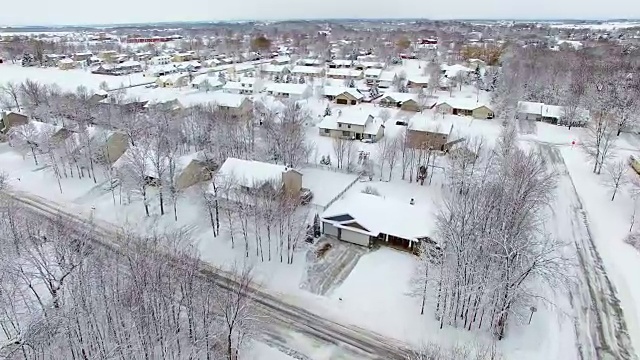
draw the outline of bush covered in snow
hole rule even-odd
[[[362,193],[369,194],[377,196],[380,196],[380,194],[378,190],[374,187],[369,185],[370,186],[366,186],[362,191]]]
[[[631,233],[626,237],[625,242],[629,244],[635,248],[636,249],[640,251],[640,233],[636,232],[632,233]]]

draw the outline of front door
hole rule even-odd
[[[355,135],[356,140],[361,140],[362,136],[360,133],[356,133]]]

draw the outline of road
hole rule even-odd
[[[339,359],[367,359],[378,360],[407,359],[411,353],[409,347],[405,344],[364,329],[353,326],[338,323],[311,312],[297,305],[290,303],[279,298],[265,289],[254,285],[249,295],[256,305],[259,313],[269,318],[269,331],[263,336],[276,345],[284,347],[283,341],[292,330],[305,335],[320,343],[330,344],[340,348],[342,353]],[[72,213],[57,204],[25,192],[12,191],[4,193],[27,209],[38,215],[49,217],[62,217],[80,229],[91,227],[96,235],[92,240],[96,246],[118,253],[126,252],[126,248],[117,242],[119,229],[113,225],[95,220],[89,221],[90,216]],[[233,277],[217,268],[202,262],[199,275],[204,279],[224,288],[228,288],[233,285]]]
[[[585,213],[579,196],[557,146],[546,143],[537,142],[537,146],[559,177],[556,201],[551,205],[555,226],[554,235],[563,240],[572,240],[579,270],[575,284],[569,292],[570,302],[575,312],[574,319],[577,346],[580,359],[585,360],[615,359],[626,360],[636,359],[632,350],[623,312],[614,286],[607,275],[597,248],[594,244]]]

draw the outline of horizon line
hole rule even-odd
[[[592,22],[615,22],[613,21],[627,22],[640,21],[640,18],[564,18],[560,17],[556,18],[418,18],[406,17],[388,18],[368,17],[358,18],[345,17],[343,18],[307,18],[257,19],[239,19],[217,20],[186,20],[164,21],[128,22],[73,24],[38,24],[16,25],[0,25],[0,31],[5,29],[36,28],[77,28],[88,27],[92,28],[107,27],[137,26],[146,25],[183,24],[213,24],[236,23],[269,22],[280,22],[303,21],[313,22],[324,21],[386,21],[390,20],[399,21],[459,21],[463,22],[482,21],[503,21],[526,22],[546,22],[569,21]]]

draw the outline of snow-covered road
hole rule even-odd
[[[577,267],[574,283],[570,285],[568,294],[573,310],[573,318],[579,359],[636,359],[628,332],[624,315],[614,285],[610,280],[592,236],[583,206],[565,162],[557,146],[537,142],[537,146],[559,176],[555,203],[551,205],[553,217],[550,230],[558,239],[573,244],[572,251],[567,251],[567,255],[573,252]]]

